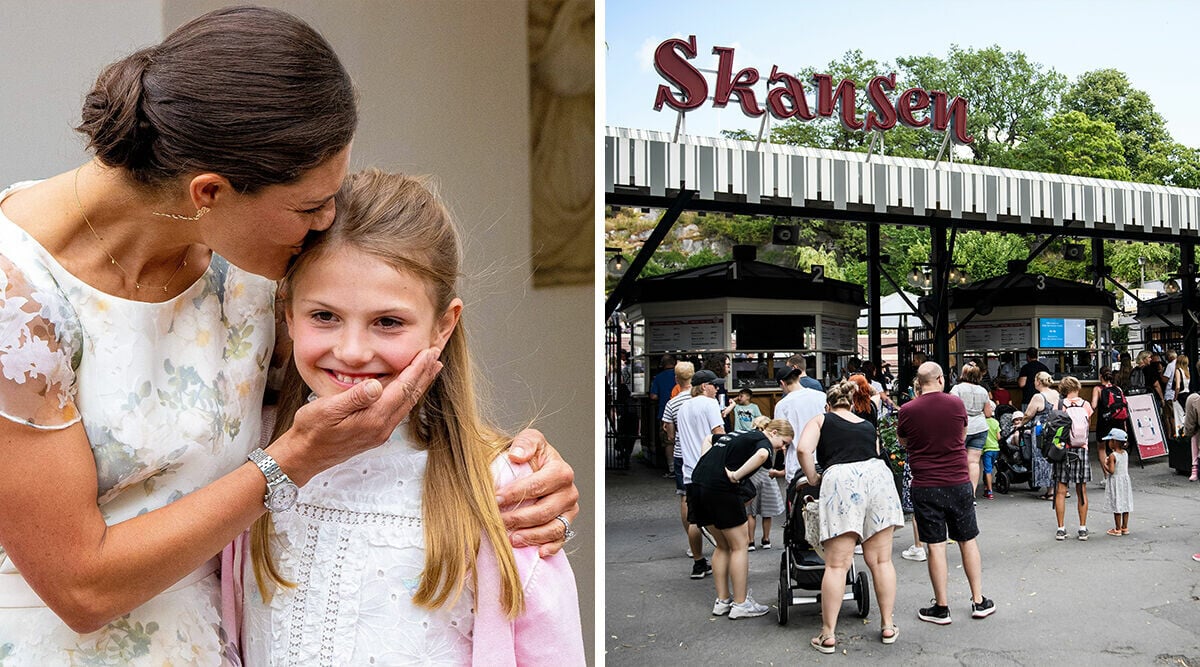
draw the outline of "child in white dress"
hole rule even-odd
[[[1129,534],[1128,524],[1129,514],[1132,510],[1132,485],[1128,470],[1128,454],[1125,448],[1128,436],[1124,430],[1114,428],[1104,438],[1111,450],[1108,454],[1101,457],[1101,462],[1105,473],[1109,476],[1105,490],[1107,504],[1114,517],[1115,527],[1106,531],[1109,536],[1121,536]]]
[[[494,487],[521,474],[501,454],[511,441],[484,421],[477,405],[455,284],[460,269],[458,236],[444,206],[414,178],[368,170],[350,177],[335,200],[337,216],[332,228],[309,240],[281,287],[293,353],[281,399],[276,429],[286,428],[309,395],[325,396],[371,380],[387,384],[428,347],[440,349],[443,368],[429,391],[384,445],[320,473],[301,489],[293,511],[270,513],[254,527],[251,538],[253,580],[247,572],[243,636],[246,665],[527,665],[584,663],[577,594],[565,553],[540,560],[536,546],[512,550],[496,506]]]

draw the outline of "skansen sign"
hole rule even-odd
[[[971,144],[974,138],[967,133],[968,100],[940,91],[911,87],[890,98],[888,94],[896,89],[896,73],[872,78],[866,86],[866,101],[871,107],[861,119],[856,108],[857,90],[854,80],[844,79],[834,85],[833,77],[827,74],[816,74],[811,78],[816,85],[815,110],[811,110],[803,81],[773,65],[767,81],[765,108],[759,106],[758,98],[753,88],[761,79],[758,69],[744,68],[733,74],[734,48],[715,46],[711,52],[719,57],[712,100],[714,107],[725,108],[735,93],[744,115],[761,118],[765,112],[780,120],[790,119],[811,120],[818,117],[833,118],[835,105],[840,107],[840,122],[849,130],[881,131],[891,129],[898,123],[914,128],[928,128],[940,132],[948,131],[952,140],[959,144]],[[697,109],[709,98],[709,85],[703,73],[689,62],[698,55],[696,36],[686,39],[667,39],[655,49],[654,62],[656,70],[676,87],[659,84],[653,109],[661,110],[664,104],[681,112]]]

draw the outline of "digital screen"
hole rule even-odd
[[[1086,319],[1055,318],[1039,318],[1039,348],[1087,348],[1086,331]]]

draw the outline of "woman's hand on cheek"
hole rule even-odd
[[[517,435],[508,456],[515,463],[529,463],[535,472],[528,476],[512,482],[497,490],[497,503],[502,507],[515,504],[527,499],[536,498],[536,502],[502,512],[501,517],[510,533],[510,539],[514,547],[540,545],[539,552],[543,557],[552,555],[561,549],[564,543],[565,526],[555,518],[560,515],[573,522],[579,511],[579,492],[574,483],[574,471],[546,441],[539,431],[528,429]]]
[[[303,407],[296,413],[295,422],[289,432],[296,437],[288,440],[283,460],[276,456],[284,470],[299,484],[303,484],[315,474],[385,442],[403,418],[409,414],[419,399],[431,385],[442,367],[439,348],[429,348],[418,354],[404,371],[384,388],[377,380],[367,380],[341,393],[319,399]],[[296,453],[297,439],[302,450]]]

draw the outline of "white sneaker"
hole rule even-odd
[[[769,607],[758,603],[748,594],[744,603],[731,605],[729,613],[729,618],[733,619],[748,618],[762,616],[769,612]]]
[[[913,545],[904,550],[901,555],[904,559],[913,561],[922,562],[927,560],[926,552],[924,548]]]
[[[732,606],[732,598],[724,600],[719,598],[715,600],[712,612],[713,615],[718,616],[729,614]]]
[[[691,551],[690,547],[686,550],[686,554],[688,558],[694,558],[692,550]]]

